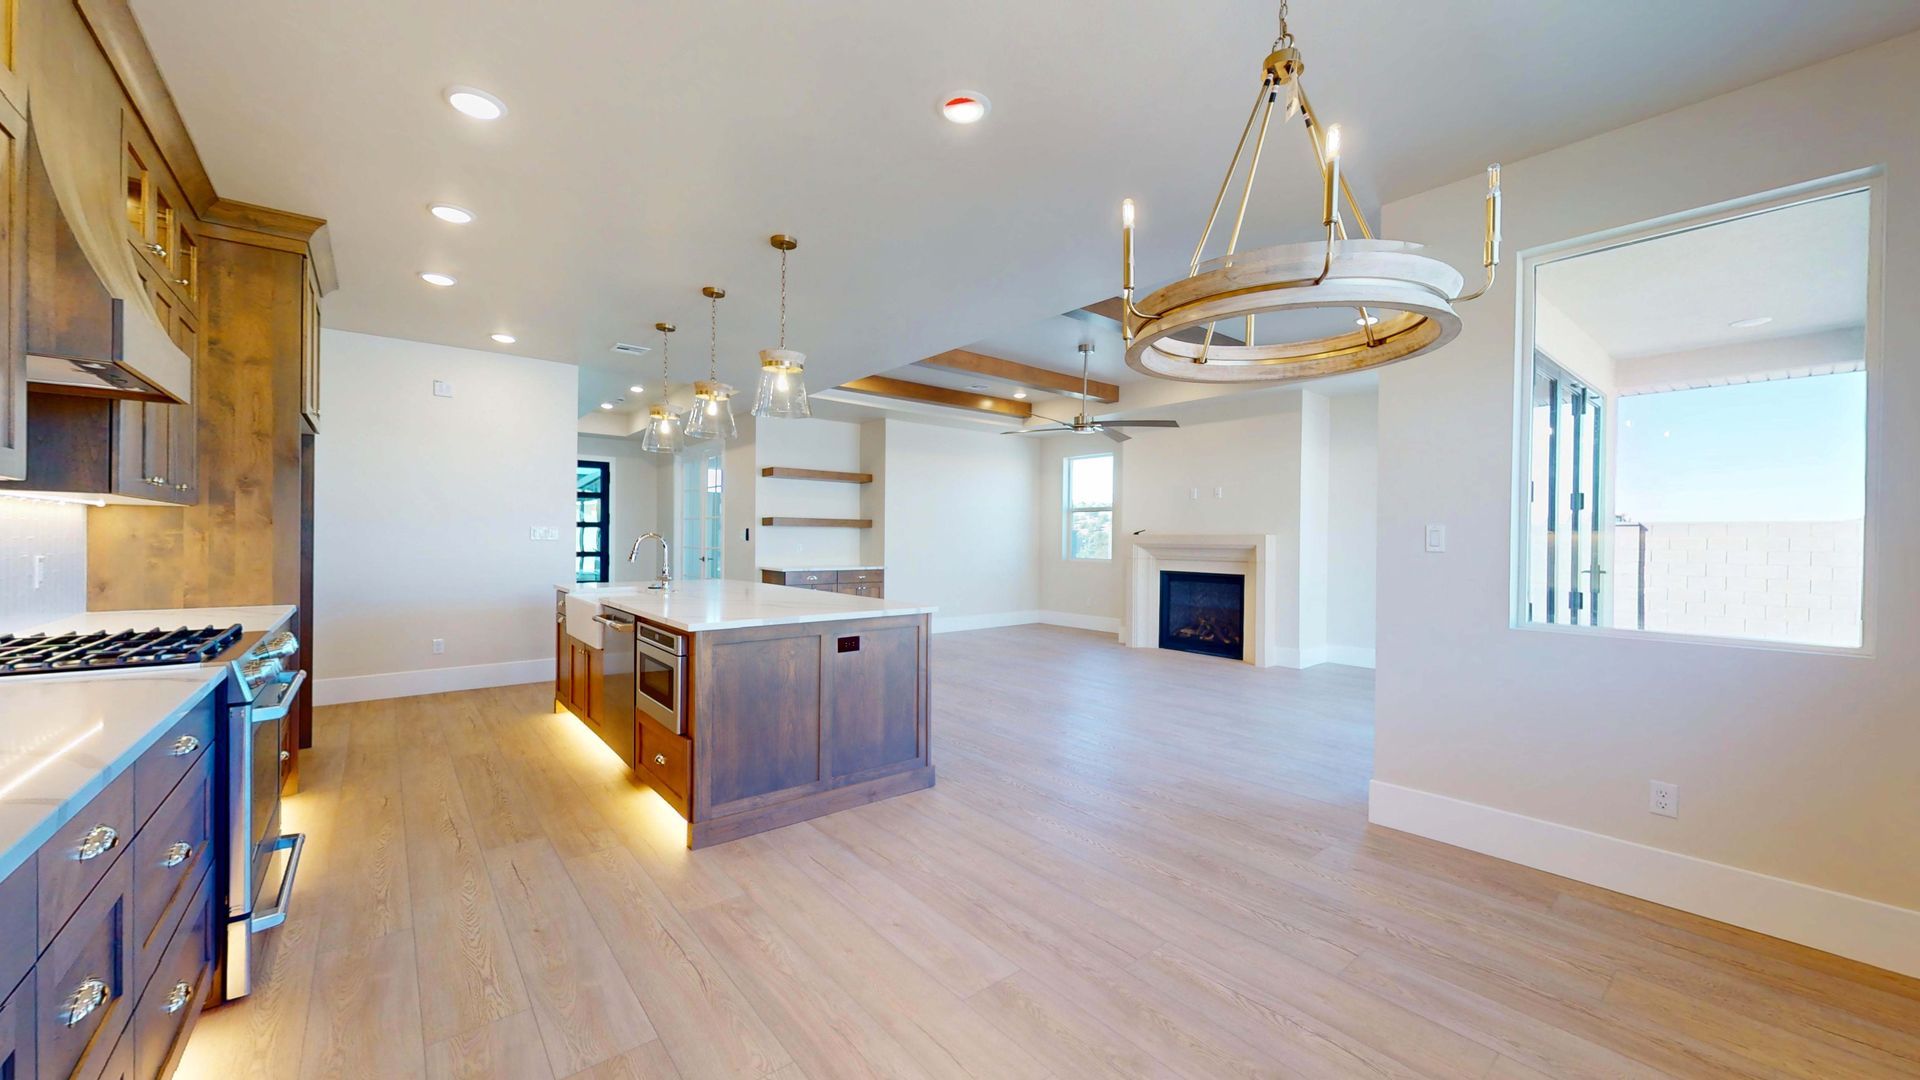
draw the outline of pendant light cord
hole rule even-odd
[[[779,348],[785,350],[787,283],[787,251],[783,248],[781,252],[780,301],[779,340]]]
[[[670,334],[662,329],[662,396],[661,400],[663,404],[669,402],[670,392],[669,372],[670,350]]]
[[[709,382],[717,382],[717,310],[718,296],[710,296],[710,350]]]
[[[1293,36],[1288,25],[1288,0],[1281,0],[1278,10],[1278,33],[1273,45],[1273,51],[1278,51],[1283,48],[1291,46],[1293,42]]]

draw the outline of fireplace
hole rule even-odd
[[[1162,571],[1160,575],[1159,647],[1239,660],[1244,654],[1244,611],[1245,577],[1239,574],[1177,571]]]

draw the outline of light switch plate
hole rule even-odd
[[[1431,553],[1444,553],[1447,549],[1446,527],[1444,525],[1430,524],[1425,527],[1425,551]]]
[[[450,381],[442,380],[433,380],[432,385],[433,396],[451,398],[453,395],[453,388]]]

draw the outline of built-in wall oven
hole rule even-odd
[[[261,641],[231,663],[226,694],[227,734],[224,793],[229,846],[226,858],[226,923],[221,965],[224,999],[231,1000],[251,992],[254,935],[281,925],[287,916],[306,836],[281,832],[280,801],[282,785],[283,729],[307,677],[305,670],[287,670],[301,647],[293,634],[283,631]]]
[[[634,700],[636,713],[650,718],[675,734],[684,734],[687,637],[637,621],[634,625]]]

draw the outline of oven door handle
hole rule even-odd
[[[285,921],[288,913],[295,881],[306,838],[305,833],[283,834],[267,847],[267,851],[288,850],[288,858],[273,907],[256,911],[252,916],[249,924],[251,932],[259,932],[277,927]]]
[[[307,677],[307,672],[300,669],[286,685],[276,704],[249,710],[250,720],[255,725],[284,719],[290,712]]]

